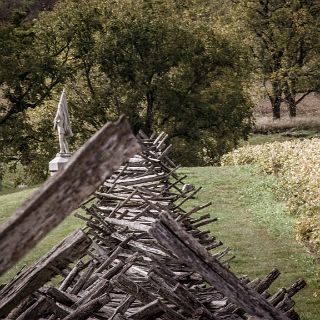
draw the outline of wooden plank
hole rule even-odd
[[[90,139],[74,154],[65,168],[58,173],[48,179],[36,192],[31,199],[25,202],[14,214],[7,222],[0,226],[0,275],[7,270],[37,244],[45,235],[62,221],[66,216],[80,205],[88,196],[94,192],[99,185],[105,181],[108,176],[126,160],[135,153],[139,152],[140,148],[136,139],[133,135],[126,119],[122,117],[115,123],[108,123]]]
[[[63,281],[59,288],[61,291],[65,291],[69,286],[77,275],[85,266],[85,265],[80,259],[68,275]]]
[[[125,220],[121,220],[114,218],[106,218],[108,217],[104,218],[105,221],[113,225],[128,227],[131,230],[145,231],[145,232],[149,230],[149,226],[144,224],[133,221]]]
[[[159,184],[161,181],[169,177],[167,176],[169,175],[162,173],[160,174],[151,174],[147,176],[132,178],[123,179],[119,179],[118,182],[121,185],[129,186],[140,185],[144,185],[150,182]]]
[[[115,310],[113,314],[110,318],[109,320],[114,320],[118,314],[123,315],[124,315],[127,310],[128,310],[131,305],[135,300],[135,297],[129,294],[123,299],[119,305]]]
[[[235,304],[251,315],[268,320],[289,320],[286,316],[275,308],[256,292],[242,284],[238,278],[229,270],[225,267],[216,259],[201,245],[191,236],[167,213],[161,215],[161,221],[157,221],[149,232],[164,246],[172,251],[185,263],[191,267],[219,291],[227,297]]]
[[[74,305],[77,301],[77,297],[69,293],[64,292],[56,288],[51,285],[50,285],[39,289],[39,293],[40,292],[51,298],[56,302],[58,302],[70,307],[70,306]]]
[[[55,315],[55,318],[62,319],[69,314],[68,313],[68,312],[56,304],[55,301],[50,298],[46,297],[41,297],[41,298],[37,300],[37,302],[25,311],[17,318],[14,319],[16,320],[20,320],[43,319],[42,316],[44,314],[49,314],[51,313]]]
[[[154,320],[161,317],[161,316],[164,312],[160,304],[158,299],[157,299],[141,308],[135,312],[131,315],[130,315],[129,319],[136,320]]]
[[[96,312],[100,310],[110,299],[108,295],[104,295],[102,296],[94,299],[80,306],[70,314],[66,317],[62,319],[69,320],[85,320],[87,319]]]
[[[133,296],[138,300],[144,303],[148,304],[158,299],[157,298],[153,293],[152,293],[148,291],[143,288],[138,284],[134,282],[124,275],[122,274],[118,276],[117,276],[115,280],[115,283],[124,291]],[[171,319],[180,320],[187,320],[186,318],[178,313],[174,310],[169,307],[165,304],[159,302],[161,309],[167,314],[163,316],[167,320]]]
[[[84,254],[90,245],[92,241],[84,234],[82,230],[78,230],[63,240],[55,247],[33,265],[19,275],[14,282],[8,284],[0,293],[0,318],[7,314],[29,295],[39,288],[57,274],[57,270],[65,268],[71,261]]]

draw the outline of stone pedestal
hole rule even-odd
[[[54,174],[59,171],[66,165],[69,160],[71,156],[71,154],[69,153],[57,153],[55,158],[50,161],[49,164],[49,169],[51,177]]]

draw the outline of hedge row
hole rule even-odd
[[[233,165],[250,164],[255,163],[263,172],[276,175],[278,179],[276,190],[277,195],[286,201],[287,212],[298,217],[298,221],[296,225],[296,236],[297,240],[309,244],[314,251],[320,254],[320,138],[314,138],[316,139],[306,140],[269,143],[255,146],[245,146],[225,155],[222,160],[222,165]]]

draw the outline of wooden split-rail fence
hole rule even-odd
[[[104,148],[95,148],[95,137],[74,158],[68,167],[48,182],[35,196],[39,210],[49,210],[51,215],[65,216],[79,201],[83,202],[75,215],[84,220],[86,225],[83,230],[77,230],[62,241],[32,266],[22,271],[0,290],[0,319],[34,320],[39,319],[56,320],[60,319],[71,320],[93,319],[98,320],[163,320],[282,319],[299,319],[299,315],[295,312],[293,296],[305,286],[305,282],[299,279],[289,287],[279,289],[272,295],[267,290],[280,274],[276,268],[264,277],[252,280],[245,276],[237,277],[229,268],[232,259],[229,255],[230,248],[222,249],[222,243],[204,227],[216,221],[207,213],[201,213],[210,203],[192,207],[192,200],[201,188],[186,187],[186,177],[177,173],[178,166],[169,158],[170,146],[166,146],[167,135],[163,133],[149,137],[141,131],[136,137],[139,147],[129,131],[126,121],[122,119],[106,131],[105,138],[114,141],[99,140],[98,144],[104,143]],[[2,235],[7,229],[28,230],[27,226],[18,219],[30,210],[30,201],[23,206],[0,232],[0,240],[10,241],[9,234]],[[3,270],[7,269],[17,258],[11,253],[12,258],[0,260]],[[53,192],[45,191],[53,184],[57,189]],[[60,218],[51,218],[55,226]],[[46,195],[45,204],[38,199]],[[46,232],[51,228],[51,224],[46,223]],[[93,144],[89,155],[87,147]],[[56,195],[61,191],[65,194],[60,197]],[[36,227],[37,222],[28,220]],[[31,211],[28,216],[36,217]],[[107,157],[101,155],[107,150]],[[79,191],[84,186],[86,191]],[[116,162],[109,166],[110,161]]]

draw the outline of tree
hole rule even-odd
[[[285,29],[283,65],[282,70],[283,74],[282,83],[284,99],[288,107],[289,113],[291,117],[295,117],[297,112],[297,106],[306,96],[313,92],[317,92],[320,90],[319,71],[320,61],[319,57],[320,49],[320,44],[319,40],[320,34],[320,5],[319,1],[292,1],[287,5],[286,14],[281,22]]]
[[[242,82],[243,76],[236,50],[223,38],[216,35],[207,20],[194,19],[192,15],[200,9],[189,3],[180,4],[174,1],[126,1],[122,0],[115,3],[98,4],[78,4],[70,10],[55,10],[52,14],[61,18],[61,25],[56,26],[60,33],[69,34],[68,29],[75,30],[70,52],[77,81],[70,89],[74,90],[78,86],[71,104],[81,110],[81,127],[95,129],[107,120],[116,117],[121,113],[127,114],[135,131],[142,129],[148,133],[165,129],[170,135],[173,142],[182,140],[197,147],[197,156],[191,158],[196,163],[204,163],[204,153],[211,161],[217,161],[219,155],[234,146],[240,138],[247,136],[250,125],[250,105],[243,89]]]
[[[0,3],[0,21],[4,21],[13,20],[19,16],[24,18],[28,20],[34,19],[38,15],[40,11],[44,10],[48,10],[52,9],[57,0],[2,0]]]
[[[21,19],[0,23],[0,151],[0,164],[19,161],[24,164],[36,163],[38,158],[41,158],[39,151],[38,145],[42,143],[48,129],[40,133],[33,127],[32,123],[34,119],[31,118],[27,111],[44,105],[45,100],[49,98],[53,89],[57,84],[62,83],[67,72],[65,54],[65,49],[68,44],[61,45],[57,46],[49,37],[45,39],[41,37],[31,25],[23,23],[23,18],[21,15]],[[43,178],[44,176],[43,169],[37,174]],[[41,121],[45,122],[46,118]],[[48,153],[44,152],[43,155]]]
[[[319,47],[320,3],[315,0],[279,0],[238,0],[236,9],[238,14],[237,23],[241,23],[242,18],[244,22],[243,27],[244,34],[247,33],[247,43],[252,50],[252,54],[258,68],[272,107],[274,119],[280,119],[280,107],[283,100],[287,103],[290,116],[295,116],[297,105],[310,93],[319,90],[319,73],[316,67],[319,63]]]
[[[79,146],[108,120],[113,120],[123,113],[127,114],[135,132],[142,128],[146,133],[163,130],[168,131],[172,143],[177,147],[176,156],[185,164],[217,163],[220,155],[235,146],[241,137],[246,137],[250,128],[250,104],[243,88],[243,70],[240,66],[237,51],[228,41],[216,34],[206,19],[195,18],[199,8],[199,2],[196,7],[191,0],[187,3],[170,0],[152,2],[145,0],[119,0],[110,2],[82,1],[60,1],[52,11],[42,13],[28,30],[32,32],[34,49],[37,54],[36,62],[32,60],[31,47],[19,48],[30,60],[29,64],[35,69],[27,68],[35,92],[22,102],[31,102],[24,109],[10,114],[4,122],[21,123],[25,133],[19,137],[30,137],[27,152],[23,153],[25,159],[33,153],[41,163],[39,171],[44,173],[47,163],[42,158],[54,153],[52,146],[53,137],[47,133],[50,125],[46,111],[52,115],[54,104],[49,97],[58,95],[64,85],[67,91],[73,128],[76,133],[72,142],[74,147]],[[12,79],[18,79],[24,63],[13,71]],[[23,78],[17,82],[19,87],[28,88]],[[40,93],[49,88],[47,96]],[[11,151],[18,150],[13,142]],[[44,64],[42,59],[49,59],[49,63]],[[35,134],[40,139],[31,141]],[[15,143],[19,138],[14,136]],[[13,49],[12,56],[17,52]]]

